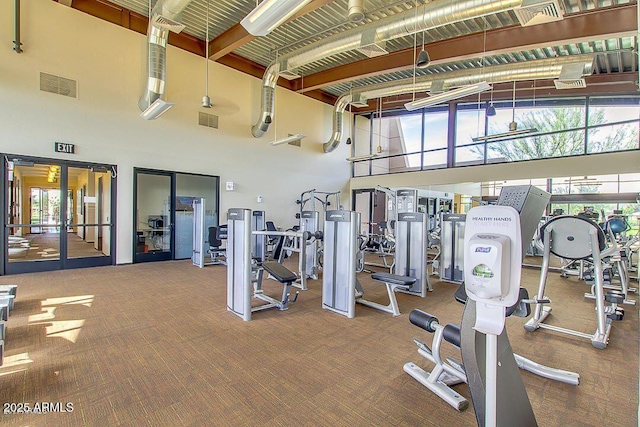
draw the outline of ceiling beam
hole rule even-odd
[[[148,26],[148,18],[135,12],[104,0],[73,0],[71,8],[81,11],[93,16],[134,31],[138,33],[146,35]],[[205,53],[205,44],[195,37],[184,33],[169,33],[168,43],[194,54],[204,57]]]
[[[431,58],[431,64],[435,65],[463,59],[476,58],[482,55],[490,55],[527,50],[558,45],[637,35],[636,3],[631,3],[590,12],[584,12],[566,16],[562,21],[529,27],[513,26],[486,31],[486,47],[482,33],[477,33],[431,43],[426,46]],[[305,76],[303,87],[300,79],[296,80],[294,90],[301,92],[320,89],[325,87],[366,77],[414,68],[414,49],[410,48],[374,58],[366,59]]]
[[[71,7],[98,18],[134,31],[140,34],[146,35],[148,26],[148,18],[135,12],[111,3],[106,0],[73,0]],[[229,53],[218,59],[217,62],[249,75],[262,79],[266,68],[261,65],[232,53]],[[202,57],[205,57],[205,42],[185,33],[170,33],[168,40],[169,44],[177,47]],[[338,98],[322,91],[309,91],[305,95],[329,104],[333,105]],[[278,85],[287,89],[293,90],[292,82],[283,78],[278,78]],[[309,6],[315,3],[317,9],[332,0],[314,0]],[[302,9],[299,14],[306,9]]]
[[[585,77],[587,87],[580,89],[569,89],[557,90],[552,80],[537,80],[534,87],[532,80],[516,82],[516,99],[526,98],[530,99],[535,96],[535,99],[551,97],[560,97],[594,95],[638,95],[638,89],[637,82],[638,74],[633,72],[601,74]],[[513,82],[493,84],[493,91],[484,92],[480,96],[480,102],[484,103],[492,99],[496,101],[513,100]],[[413,100],[413,93],[382,98],[383,110],[395,110],[404,108],[404,104]],[[354,109],[355,114],[364,114],[378,110],[378,99],[370,99],[367,107]],[[468,97],[459,99],[454,102],[478,102],[478,94]],[[416,100],[427,96],[426,92],[416,93]]]
[[[239,22],[221,34],[210,41],[209,46],[209,51],[210,59],[217,60],[230,53],[234,50],[252,41],[255,37],[248,33]],[[332,2],[334,0],[313,0],[285,22],[289,22],[311,12],[324,6]]]

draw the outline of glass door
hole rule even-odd
[[[172,237],[174,208],[173,203],[172,190],[174,186],[174,174],[170,172],[155,171],[139,169],[135,169],[134,174],[135,197],[134,216],[136,235],[134,241],[135,262],[142,262],[168,260],[173,259],[174,246]]]
[[[175,234],[175,259],[188,259],[192,257],[194,249],[193,243],[194,229],[193,200],[203,198],[204,202],[205,222],[202,227],[204,234],[205,242],[208,243],[209,237],[208,231],[210,227],[218,227],[218,177],[190,174],[176,173]]]
[[[66,245],[66,263],[74,267],[102,265],[111,264],[112,254],[111,248],[112,240],[112,205],[111,201],[112,193],[112,186],[111,169],[103,166],[81,166],[76,165],[68,167],[66,226],[64,241]]]
[[[6,251],[5,264],[7,273],[55,270],[61,268],[62,251],[60,233],[63,223],[60,213],[66,209],[66,200],[61,200],[61,166],[50,162],[18,159],[12,162],[6,162],[8,183],[12,194],[8,197],[9,207],[6,211],[10,213],[9,218],[5,218]]]
[[[111,202],[115,189],[111,166],[101,166],[35,158],[5,156],[3,180],[3,219],[2,239],[4,243],[4,259],[1,274],[43,271],[113,264],[111,222],[113,216]]]

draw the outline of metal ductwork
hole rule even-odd
[[[323,146],[324,152],[328,153],[333,151],[341,143],[343,117],[346,107],[356,95],[362,98],[374,98],[426,91],[430,89],[433,83],[442,81],[442,86],[446,90],[456,87],[473,84],[483,81],[490,83],[497,83],[558,78],[562,73],[565,67],[575,70],[576,64],[582,64],[582,76],[588,76],[594,72],[595,55],[577,55],[512,64],[488,67],[481,72],[477,69],[452,72],[445,75],[430,75],[417,78],[414,84],[413,78],[364,87],[359,90],[354,89],[348,94],[342,95],[334,105],[333,130],[331,138]]]
[[[192,0],[159,0],[153,8],[149,17],[148,36],[147,41],[148,45],[147,54],[147,71],[143,93],[138,103],[138,106],[142,112],[165,93],[166,54],[166,48],[169,31],[179,32],[185,27],[178,23],[182,12]]]
[[[354,29],[331,36],[298,50],[282,56],[276,62],[280,63],[277,72],[291,70],[306,64],[337,54],[357,49],[369,56],[375,56],[386,53],[383,46],[386,41],[455,23],[484,16],[512,10],[521,6],[523,0],[437,0],[426,4]],[[269,115],[262,109],[258,123],[253,126],[252,133],[257,137],[262,136],[270,125],[262,120],[268,115],[273,121],[273,114]],[[263,78],[263,92],[268,90],[269,86],[268,82],[273,82],[274,88],[278,75],[270,75],[275,69],[270,65]],[[263,130],[256,135],[255,129]],[[264,92],[261,98],[266,99]]]
[[[256,124],[252,128],[252,135],[257,138],[259,138],[267,132],[271,123],[272,124],[275,105],[275,88],[277,83],[280,67],[278,62],[272,63],[266,71],[263,81],[260,116]]]
[[[364,19],[365,15],[364,10],[364,0],[349,0],[348,5],[348,17],[349,21],[356,23],[360,22]]]

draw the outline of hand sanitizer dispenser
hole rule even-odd
[[[465,288],[469,298],[476,301],[477,314],[475,329],[483,333],[499,335],[503,331],[505,309],[518,301],[521,269],[521,235],[519,214],[514,208],[507,206],[481,206],[470,209],[466,217],[464,245],[465,249],[464,268]]]
[[[469,267],[469,273],[466,278],[466,286],[474,294],[483,299],[500,299],[507,295],[509,286],[510,274],[510,240],[507,236],[492,234],[476,234],[469,240],[469,244],[466,247],[465,262],[470,261]]]

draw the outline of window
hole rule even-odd
[[[354,147],[357,154],[378,154],[376,160],[354,163],[354,176],[376,175],[419,170],[446,168],[449,155],[449,148],[453,150],[454,167],[574,156],[598,153],[640,149],[640,97],[636,96],[616,97],[575,97],[556,99],[518,99],[515,104],[510,100],[494,102],[496,115],[488,118],[485,113],[486,103],[457,103],[455,117],[449,117],[449,107],[434,107],[411,113],[401,111],[389,113],[380,120],[373,118],[368,146]],[[533,135],[495,141],[490,140],[474,142],[472,138],[507,133],[515,120],[518,130],[535,129]],[[455,135],[448,135],[448,130],[452,125],[455,120]],[[585,190],[576,188],[571,190],[574,194]],[[556,183],[558,190],[563,185]],[[566,188],[567,195],[571,189]]]

